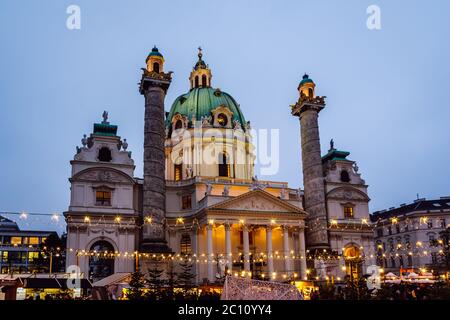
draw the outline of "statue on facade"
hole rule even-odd
[[[206,185],[206,190],[205,195],[211,195],[212,189],[212,184],[208,182]]]
[[[356,162],[354,162],[353,167],[353,168],[356,174],[357,172],[358,174],[359,168]]]
[[[186,170],[186,178],[191,178],[193,173],[193,170],[191,166],[187,166],[185,172]]]
[[[102,124],[109,124],[108,120],[107,122],[108,118],[108,112],[106,111],[104,111],[102,115],[103,119]]]
[[[81,141],[83,148],[86,148],[88,140],[87,141],[87,136],[88,135],[84,134],[82,139],[81,140]]]
[[[234,120],[233,123],[234,124],[233,128],[236,130],[241,130],[242,128],[240,122],[238,120]]]
[[[224,188],[222,195],[225,196],[229,196],[229,186],[227,185],[225,185]]]
[[[203,127],[207,127],[211,126],[211,122],[212,118],[211,116],[202,116],[201,119],[202,125]]]
[[[332,138],[330,141],[330,150],[334,150],[334,141]]]
[[[124,151],[126,151],[128,147],[128,144],[126,139],[124,139],[122,143],[122,147]]]

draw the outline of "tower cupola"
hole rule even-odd
[[[161,54],[156,46],[154,46],[152,50],[149,54],[146,60],[147,67],[147,71],[150,72],[160,73],[163,72],[164,58],[162,54]]]
[[[304,95],[309,98],[314,98],[315,96],[315,84],[312,79],[310,79],[308,74],[305,73],[300,83],[299,84],[298,89],[300,96]]]
[[[202,49],[200,46],[198,49],[198,60],[194,66],[189,78],[190,82],[191,89],[196,88],[202,88],[211,87],[211,81],[212,75],[208,65],[203,61],[202,56]]]

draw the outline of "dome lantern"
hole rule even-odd
[[[203,56],[201,47],[199,47],[198,50],[198,60],[194,66],[193,70],[190,75],[189,79],[190,81],[190,85],[191,89],[196,88],[202,88],[211,87],[211,81],[212,75],[208,65],[203,61],[202,56]]]
[[[310,98],[314,98],[315,96],[315,84],[312,79],[310,79],[308,74],[305,73],[302,78],[301,82],[299,84],[298,89],[300,96],[304,95]]]
[[[150,72],[160,73],[163,72],[164,58],[162,54],[161,54],[156,46],[154,46],[148,56],[146,60],[147,67],[147,71]]]

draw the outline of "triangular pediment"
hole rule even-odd
[[[229,199],[209,207],[208,210],[224,210],[239,211],[268,212],[293,213],[306,214],[303,210],[287,202],[276,197],[265,191],[257,189],[257,190],[250,191],[234,198]]]

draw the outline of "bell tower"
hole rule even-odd
[[[291,114],[300,118],[301,138],[301,148],[303,175],[305,209],[309,214],[307,221],[308,228],[306,229],[307,241],[307,245],[310,250],[321,249],[329,249],[329,245],[327,225],[327,213],[325,193],[325,184],[322,164],[318,120],[318,114],[325,106],[325,97],[315,96],[315,84],[306,73],[298,87],[300,97],[296,104],[291,106]]]
[[[163,253],[171,251],[167,244],[165,237],[165,156],[164,148],[165,134],[164,118],[165,118],[164,102],[165,96],[171,82],[171,72],[165,74],[163,68],[164,58],[155,46],[146,59],[147,67],[143,72],[140,84],[139,91],[145,98],[144,154],[143,213],[144,224],[140,246],[141,252],[159,253]]]

